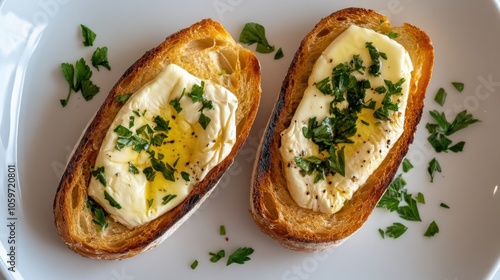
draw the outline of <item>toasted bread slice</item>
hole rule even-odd
[[[256,115],[261,96],[260,79],[260,65],[254,54],[235,42],[221,24],[209,19],[205,19],[168,37],[165,41],[145,54],[126,71],[113,88],[84,133],[73,154],[62,177],[55,197],[54,206],[55,224],[62,238],[69,248],[81,255],[90,258],[114,260],[131,257],[154,247],[175,231],[199,206],[210,194],[223,174],[230,166],[237,152],[247,137]],[[203,181],[196,185],[187,198],[177,207],[145,225],[131,229],[110,219],[108,228],[99,233],[94,223],[92,214],[87,207],[87,190],[91,176],[90,169],[94,163],[107,130],[123,104],[113,98],[118,95],[135,92],[155,77],[170,63],[177,64],[195,76],[223,86],[235,94],[239,102],[236,115],[237,135],[236,142],[228,156],[208,173]]]
[[[430,40],[426,33],[409,24],[393,28],[386,17],[371,10],[359,8],[348,8],[336,12],[321,20],[303,40],[296,53],[283,83],[282,88],[257,154],[251,190],[251,215],[261,230],[284,247],[300,251],[311,252],[327,249],[340,244],[358,230],[367,219],[393,178],[412,141],[422,113],[426,88],[431,77],[434,57],[434,51]],[[281,141],[280,133],[287,128],[308,84],[308,80],[315,62],[322,52],[336,37],[353,24],[387,34],[391,31],[399,34],[395,40],[405,47],[409,54],[414,67],[412,75],[404,125],[404,132],[382,163],[339,212],[331,215],[299,207],[292,198],[287,187],[279,149]]]

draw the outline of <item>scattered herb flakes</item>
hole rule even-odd
[[[437,158],[433,158],[429,163],[428,167],[428,171],[431,177],[430,182],[432,183],[434,179],[435,173],[438,172],[442,172],[441,167],[439,163],[436,159]]]
[[[184,171],[181,172],[181,177],[187,182],[191,181],[190,180],[190,174]]]
[[[219,234],[222,236],[226,235],[226,229],[224,225],[221,225],[219,229]]]
[[[122,207],[105,189],[104,193],[104,197],[109,203],[112,207],[119,209],[123,208]]]
[[[440,207],[448,209],[450,209],[450,208],[447,204],[443,203],[440,203]]]
[[[129,172],[133,174],[139,174],[139,172],[138,168],[133,165],[132,162],[129,162]]]
[[[224,257],[225,257],[225,250],[220,250],[216,253],[209,252],[210,257],[210,261],[213,263],[215,263],[217,262]]]
[[[413,168],[414,167],[411,163],[407,158],[404,158],[403,161],[402,165],[403,171],[404,172],[406,173],[407,172]]]
[[[105,172],[105,170],[104,166],[102,166],[96,169],[91,168],[91,172],[92,176],[93,176],[104,186],[108,185],[107,184],[104,172]]]
[[[383,229],[380,228],[378,229],[379,233],[384,240],[385,238],[385,233]]]
[[[94,52],[91,58],[91,62],[94,67],[99,71],[99,66],[102,66],[108,70],[112,70],[109,64],[108,57],[107,58],[108,48],[106,47],[97,47],[97,48]]]
[[[245,262],[250,260],[250,256],[254,251],[254,249],[249,247],[239,247],[238,249],[231,254],[228,258],[226,265],[227,266],[233,263],[244,264]]]
[[[458,82],[452,82],[453,87],[457,90],[457,91],[462,92],[464,88],[464,83]]]
[[[175,194],[169,194],[165,196],[162,199],[162,205],[165,205],[172,200],[178,196]]]
[[[282,48],[280,47],[277,51],[274,56],[274,60],[278,60],[284,57],[284,54]]]
[[[101,232],[105,230],[108,226],[109,225],[106,219],[107,215],[108,215],[104,210],[101,205],[100,205],[94,200],[89,196],[87,202],[87,208],[92,212],[93,216],[92,222],[93,222],[100,227],[96,231]]]
[[[392,31],[388,33],[388,37],[392,38],[390,39],[394,39],[398,38],[398,33],[394,32],[393,33]]]
[[[401,173],[393,180],[380,200],[377,205],[377,208],[383,208],[388,210],[392,212],[396,210],[399,206],[399,204],[402,200],[402,193],[405,192],[404,186],[406,185],[406,181],[402,178]]]
[[[443,106],[446,100],[447,95],[446,91],[442,88],[440,88],[436,94],[434,99],[439,105]]]
[[[82,95],[86,101],[88,101],[92,100],[95,95],[100,92],[100,88],[96,85],[90,80],[83,80],[81,86],[81,91]]]
[[[194,260],[191,264],[190,266],[192,270],[196,269],[199,263],[198,260]]]
[[[417,204],[417,200],[413,199],[412,195],[407,193],[403,193],[403,196],[404,200],[407,204],[406,206],[398,207],[396,210],[400,217],[403,219],[410,221],[421,221]]]
[[[83,37],[83,45],[86,46],[93,46],[93,43],[96,37],[96,33],[93,31],[88,27],[82,24],[80,24],[81,28],[81,32]]]
[[[425,204],[425,199],[424,195],[420,192],[419,192],[416,197],[416,201],[422,204]]]
[[[260,53],[270,53],[274,51],[275,47],[270,45],[267,39],[265,34],[265,30],[264,26],[253,22],[249,22],[251,23],[246,23],[239,37],[240,42],[245,44],[250,45],[257,43],[256,51]]]
[[[127,93],[119,95],[118,95],[114,97],[115,100],[120,102],[122,103],[126,103],[129,99],[131,97],[132,93]]]
[[[424,234],[425,237],[431,237],[438,233],[439,233],[439,228],[435,221],[432,221],[428,227],[425,233]]]
[[[386,228],[385,235],[389,237],[394,239],[398,238],[405,233],[408,228],[404,225],[402,223],[396,222],[392,224],[393,225]]]

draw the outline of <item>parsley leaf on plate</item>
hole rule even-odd
[[[428,227],[425,233],[424,234],[425,237],[431,237],[438,233],[439,233],[439,228],[436,222],[434,221],[432,221]]]
[[[260,53],[270,53],[274,51],[275,47],[270,45],[266,37],[265,32],[265,28],[261,25],[257,23],[252,22],[246,23],[239,37],[239,41],[244,44],[251,45],[257,43],[256,51]]]
[[[240,247],[229,256],[226,265],[227,266],[233,263],[243,264],[245,262],[250,260],[250,256],[254,251],[254,249],[249,247]]]
[[[111,70],[111,67],[110,67],[107,55],[108,48],[106,47],[101,47],[103,48],[98,47],[94,52],[91,59],[92,64],[99,72],[99,66],[102,66],[109,70]]]
[[[94,32],[88,27],[82,24],[81,25],[81,30],[84,41],[83,42],[84,47],[85,46],[93,46],[93,43],[96,37],[96,33]]]

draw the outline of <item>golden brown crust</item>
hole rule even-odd
[[[221,24],[210,19],[205,19],[171,35],[162,43],[145,54],[128,69],[113,88],[84,133],[61,179],[54,201],[54,214],[56,226],[61,236],[70,249],[85,257],[112,260],[127,258],[154,247],[160,243],[188,218],[211,192],[223,174],[230,166],[237,152],[247,137],[256,115],[260,99],[260,65],[254,54],[236,43]],[[87,188],[91,177],[90,168],[95,160],[104,137],[115,116],[123,105],[113,98],[118,95],[135,92],[171,63],[179,65],[195,76],[222,85],[235,94],[239,102],[236,118],[237,128],[237,140],[230,154],[219,164],[209,172],[204,180],[200,182],[183,202],[172,210],[147,224],[131,230],[110,219],[108,228],[101,233],[97,233],[97,227],[92,221],[92,215],[86,207],[87,199]],[[221,70],[226,73],[220,76]]]
[[[432,74],[434,55],[432,44],[426,33],[409,24],[393,28],[386,17],[371,10],[359,8],[348,8],[336,12],[321,20],[302,41],[296,53],[283,83],[280,93],[257,155],[251,189],[251,213],[256,223],[263,232],[285,247],[296,250],[310,252],[327,249],[340,244],[358,230],[367,219],[392,180],[413,139],[415,131],[421,117],[426,89]],[[289,126],[291,118],[303,95],[313,65],[321,53],[335,38],[352,24],[371,29],[386,34],[390,31],[398,33],[397,41],[404,46],[409,53],[414,66],[405,121],[405,130],[381,165],[340,211],[334,214],[319,213],[299,207],[289,194],[284,176],[279,148],[281,141],[280,132]]]

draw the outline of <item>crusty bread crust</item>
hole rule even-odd
[[[434,55],[433,47],[429,38],[423,31],[409,24],[393,28],[386,17],[371,10],[359,8],[348,8],[336,12],[320,21],[301,42],[282,85],[281,91],[259,148],[255,165],[250,199],[251,211],[254,220],[261,230],[283,246],[295,250],[309,252],[324,250],[338,245],[357,231],[367,219],[392,180],[412,141],[422,113],[426,89],[432,74]],[[338,212],[334,214],[321,213],[299,207],[288,192],[279,150],[281,141],[280,132],[287,128],[307,86],[308,80],[314,64],[321,53],[335,38],[352,24],[371,29],[387,35],[390,31],[398,33],[396,40],[406,48],[414,65],[403,133],[379,168],[373,173],[365,184],[359,188],[350,201]]]
[[[61,179],[54,201],[54,210],[55,224],[62,238],[69,248],[81,255],[90,258],[114,260],[131,257],[156,246],[180,226],[210,194],[223,174],[230,166],[237,152],[247,137],[256,115],[261,96],[260,79],[260,65],[254,54],[235,42],[221,24],[210,19],[205,19],[168,37],[165,41],[145,54],[128,69],[113,88],[84,133],[73,154]],[[145,225],[130,229],[110,219],[108,228],[101,233],[97,232],[97,226],[92,221],[92,214],[86,206],[88,185],[91,177],[90,168],[94,163],[105,135],[115,116],[123,105],[113,98],[118,95],[135,92],[158,75],[167,65],[173,63],[179,65],[195,76],[222,85],[235,94],[239,102],[236,115],[237,133],[236,142],[230,154],[207,174],[204,180],[198,184],[184,201],[172,210]]]

